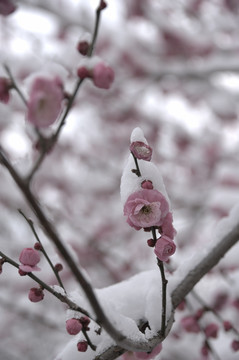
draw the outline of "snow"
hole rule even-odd
[[[114,326],[130,339],[134,341],[142,341],[155,335],[160,330],[161,324],[161,277],[159,269],[140,273],[125,281],[105,288],[96,290],[96,294],[107,316]],[[88,349],[86,353],[81,354],[77,351],[76,344],[80,339],[78,334],[63,350],[61,354],[54,360],[69,360],[87,359],[92,360],[93,356],[93,352]],[[103,330],[101,335],[96,335],[95,331],[98,327],[95,328],[91,321],[89,336],[93,343],[97,345],[95,356],[114,344],[113,340]],[[87,300],[81,296],[79,292],[75,291],[72,297],[81,306],[92,312],[92,310]],[[145,336],[137,327],[141,320],[145,320],[148,319],[151,330],[147,329]],[[167,297],[167,314],[171,314],[171,304],[169,294]],[[73,311],[68,310],[68,317],[80,316]]]

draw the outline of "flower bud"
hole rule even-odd
[[[79,352],[86,352],[86,351],[88,347],[88,343],[85,341],[80,341],[79,343],[78,341],[77,347]]]
[[[140,159],[147,161],[150,161],[152,156],[152,148],[148,145],[143,142],[139,141],[133,141],[130,146],[130,150],[135,157],[135,158]]]
[[[71,335],[75,335],[79,333],[80,332],[82,328],[82,324],[81,324],[79,319],[73,318],[72,318],[66,321],[66,328],[67,332]]]
[[[84,316],[79,319],[79,320],[82,325],[83,329],[85,330],[89,330],[88,324],[89,326],[90,322],[90,319],[86,316]]]
[[[231,328],[232,330],[232,325],[230,321],[224,321],[223,324],[224,329],[226,332],[230,330]]]
[[[77,49],[79,52],[80,53],[85,56],[85,54],[86,56],[89,48],[89,44],[88,42],[84,40],[85,41],[80,41],[77,45]]]
[[[233,340],[231,344],[232,349],[236,352],[239,351],[239,341],[237,340]]]
[[[38,302],[42,300],[43,300],[44,296],[43,290],[40,288],[31,288],[29,292],[28,297],[31,302]]]
[[[204,331],[207,338],[217,338],[218,334],[218,332],[219,328],[217,324],[213,323],[210,324],[205,327]]]
[[[93,69],[93,76],[92,74],[93,81],[95,86],[104,89],[109,89],[111,86],[114,80],[114,72],[111,67],[108,66],[103,63],[98,63]]]

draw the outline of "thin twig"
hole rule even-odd
[[[164,265],[162,261],[157,258],[157,263],[160,270],[162,283],[162,301],[161,320],[161,332],[163,337],[165,336],[166,324],[166,316],[167,292],[167,285],[168,281],[165,276],[164,267]],[[157,239],[156,232],[156,228],[154,227],[151,228],[153,237],[155,243],[160,240]]]
[[[136,168],[137,169],[133,169],[132,172],[134,173],[139,177],[141,177],[142,176],[139,168],[138,161],[134,154],[131,152],[132,156],[133,156]]]
[[[91,317],[89,313],[87,311],[80,307],[72,301],[66,296],[56,291],[50,286],[44,282],[39,278],[32,273],[30,272],[25,275],[29,277],[39,284],[42,288],[46,290],[57,298],[62,302],[67,304],[68,305],[70,309],[80,312],[85,315],[89,317]],[[10,264],[16,268],[19,269],[19,264],[2,252],[0,250],[0,255],[5,261],[6,262]]]
[[[14,88],[17,92],[25,105],[27,106],[27,101],[25,97],[20,89],[17,84],[13,76],[9,67],[7,67],[9,66],[5,64],[3,65],[11,81],[11,85],[13,89]]]
[[[49,257],[45,250],[39,237],[35,229],[33,221],[26,216],[20,208],[18,211],[24,218],[30,227],[37,241],[41,246],[41,247],[40,251],[42,252],[46,259],[53,271],[55,275],[60,286],[65,290],[64,286],[60,277],[58,271],[56,271],[55,267]]]

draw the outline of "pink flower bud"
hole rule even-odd
[[[80,319],[73,318],[66,321],[66,328],[67,332],[71,335],[75,335],[79,333],[82,329],[82,325],[79,320]]]
[[[86,352],[86,351],[88,347],[88,343],[85,341],[80,341],[79,343],[78,341],[77,347],[79,352]]]
[[[24,272],[26,272],[39,271],[40,269],[36,264],[40,261],[40,257],[39,252],[32,248],[24,248],[21,253],[19,257],[19,262],[20,260],[21,264],[18,268]]]
[[[159,260],[166,262],[169,258],[171,256],[175,253],[176,249],[176,246],[173,240],[166,236],[162,236],[157,242],[155,246],[155,250],[154,251]]]
[[[111,86],[114,80],[114,72],[111,67],[108,66],[103,63],[98,63],[93,69],[93,74],[92,76],[95,86],[104,89],[109,89]]]
[[[47,127],[53,124],[56,120],[60,113],[62,100],[64,99],[63,87],[60,79],[58,78],[50,79],[42,77],[37,77],[34,81],[30,90],[30,95],[28,105],[27,120],[38,128],[42,128]]]
[[[211,338],[209,337],[213,338],[217,338],[218,334],[218,332],[219,328],[217,324],[213,323],[212,323],[208,325],[207,325],[205,329],[204,330],[206,337]]]
[[[38,302],[42,300],[43,300],[44,296],[43,290],[40,288],[31,288],[29,292],[28,297],[31,302]]]
[[[224,321],[223,324],[224,329],[226,332],[230,330],[231,328],[232,330],[232,325],[230,321]]]
[[[16,10],[16,6],[13,4],[11,0],[0,0],[0,15],[7,16],[14,12]]]
[[[86,56],[89,48],[89,43],[86,41],[80,41],[77,45],[77,49],[79,52],[80,53],[85,56],[85,54]],[[80,77],[82,76],[77,75]]]
[[[42,251],[42,245],[38,242],[37,241],[34,245],[34,249],[40,251]]]
[[[12,85],[11,82],[8,78],[0,77],[0,102],[2,102],[6,104],[9,102],[10,96],[9,90],[10,90]],[[1,13],[1,1],[0,3],[0,15]]]
[[[107,7],[107,3],[103,0],[100,1],[99,10],[103,10]]]
[[[181,319],[181,325],[186,332],[193,333],[198,333],[200,332],[200,328],[194,316],[187,316]]]
[[[61,263],[57,263],[55,266],[55,270],[58,272],[62,271],[63,269],[63,265]]]
[[[150,161],[152,156],[152,148],[148,145],[140,141],[134,141],[136,142],[132,142],[130,146],[130,150],[134,156],[138,159],[141,159],[146,161]]]
[[[147,242],[148,246],[150,247],[154,247],[156,243],[156,241],[155,240],[151,238],[152,239],[148,239]]]
[[[18,272],[20,276],[26,276],[27,274],[27,272],[25,272],[19,268]]]
[[[153,185],[152,181],[148,180],[145,180],[141,183],[141,187],[144,189],[153,189]]]
[[[236,352],[239,351],[239,341],[237,340],[233,340],[231,344],[232,349]]]
[[[90,319],[88,318],[90,317],[84,316],[79,319],[79,320],[82,325],[82,326],[84,329],[85,330],[89,330],[88,324],[89,326],[90,322]]]
[[[84,79],[88,77],[90,77],[90,73],[88,69],[84,66],[82,66],[77,69],[77,74],[79,78]]]

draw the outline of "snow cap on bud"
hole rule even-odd
[[[111,86],[114,80],[114,72],[112,68],[106,65],[102,62],[100,62],[94,66],[92,73],[92,78],[95,86],[104,89],[109,89]]]
[[[10,92],[9,92],[12,87],[12,84],[10,79],[4,77],[0,77],[0,102],[2,102],[6,104],[9,102],[10,96]],[[0,10],[1,8],[1,1],[0,3]]]
[[[40,267],[36,266],[40,260],[40,257],[39,252],[32,248],[24,248],[21,253],[19,257],[19,262],[20,260],[21,264],[19,267],[20,270],[27,273],[29,272],[36,271],[40,271]]]
[[[66,328],[67,332],[71,335],[75,335],[79,333],[82,329],[82,325],[79,319],[73,318],[72,318],[66,321]]]
[[[30,91],[30,94],[28,104],[27,120],[34,125],[39,128],[47,127],[53,124],[56,120],[61,110],[61,103],[64,98],[63,85],[60,78],[58,77],[53,78],[53,79],[40,76],[33,81]]]
[[[77,348],[79,352],[86,352],[86,351],[88,347],[88,343],[85,341],[81,341],[77,343]]]
[[[40,288],[31,288],[29,292],[28,297],[31,302],[38,302],[42,300],[43,300],[44,296],[43,290]]]
[[[172,239],[167,236],[163,235],[162,237],[158,239],[156,245],[155,244],[155,249],[154,251],[159,260],[160,260],[164,262],[168,261],[169,257],[173,255],[174,254],[176,250],[176,246]]]

